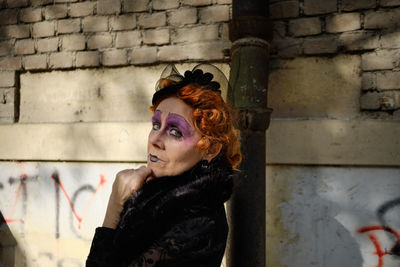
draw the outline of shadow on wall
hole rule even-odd
[[[347,267],[362,266],[363,260],[360,251],[359,245],[352,235],[335,217],[338,213],[339,207],[334,203],[320,197],[319,192],[323,190],[321,182],[323,175],[316,168],[281,166],[267,167],[267,191],[268,199],[274,199],[267,206],[267,215],[270,219],[267,223],[267,241],[267,251],[270,255],[267,259],[267,266],[314,266],[335,267],[340,266]],[[274,220],[268,212],[273,214]]]
[[[8,267],[9,266],[15,266],[15,261],[17,257],[19,250],[20,252],[19,247],[6,222],[0,210],[0,266]]]

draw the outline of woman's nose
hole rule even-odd
[[[163,134],[164,133],[160,130],[158,131],[152,131],[150,134],[149,140],[152,145],[160,149],[165,149]]]

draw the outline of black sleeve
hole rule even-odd
[[[104,227],[96,227],[94,238],[93,238],[89,254],[86,261],[86,267],[104,267],[113,266],[112,262],[110,262],[113,252],[113,248],[112,244],[114,239],[115,233],[116,230],[110,228]]]
[[[167,266],[180,267],[189,266],[193,267],[208,266],[206,267],[220,266],[224,252],[226,243],[227,229],[218,227],[218,224],[212,219],[208,217],[198,217],[185,220],[176,225],[158,240],[144,253],[137,258],[133,260],[129,266],[136,267],[144,267]]]
[[[227,231],[225,224],[221,224],[209,217],[197,217],[184,220],[174,226],[142,253],[137,257],[130,261],[130,264],[119,262],[120,258],[117,251],[112,250],[116,247],[113,244],[115,240],[116,230],[108,228],[102,227],[97,228],[92,243],[89,255],[86,262],[86,267],[107,267],[114,266],[149,267],[164,266],[183,267],[187,266],[196,267],[204,266],[211,267],[219,267],[221,263],[225,248],[226,243]]]

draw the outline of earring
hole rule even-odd
[[[210,166],[210,163],[206,160],[202,160],[201,163],[201,168],[204,170],[209,170]]]

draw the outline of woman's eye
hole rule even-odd
[[[178,138],[182,137],[182,134],[179,130],[175,129],[171,129],[170,132],[171,135]]]
[[[156,123],[153,123],[152,129],[157,131],[158,130],[160,129],[160,124],[155,122]]]

